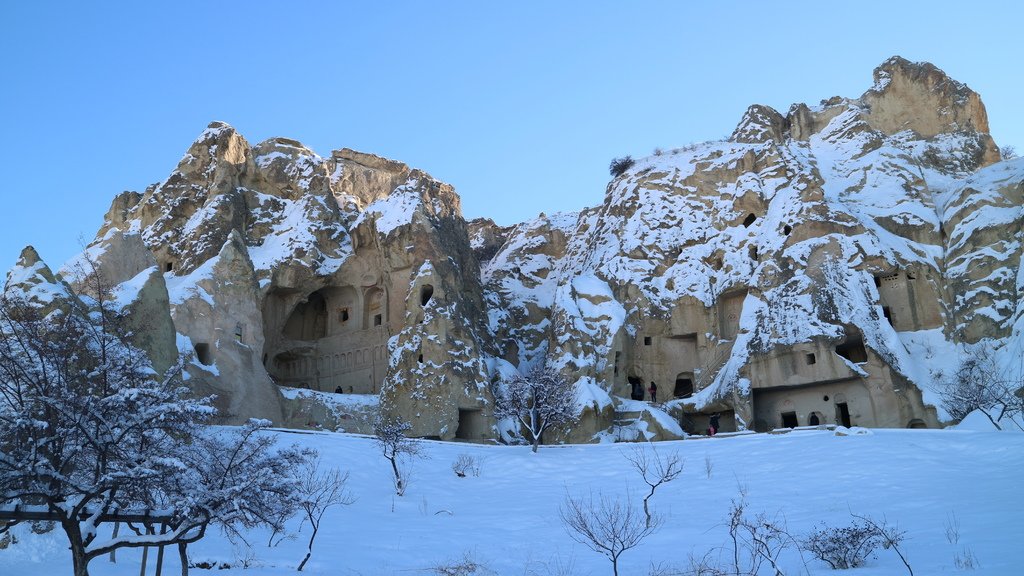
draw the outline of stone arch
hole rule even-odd
[[[907,425],[907,429],[923,429],[928,428],[927,424],[923,420],[915,418],[909,421]]]
[[[370,329],[375,327],[384,325],[386,320],[387,300],[385,292],[382,288],[374,286],[366,289],[363,296],[364,306],[363,325],[363,329]]]
[[[286,339],[307,341],[319,339],[326,336],[327,322],[327,302],[320,290],[309,295],[306,300],[297,304],[292,311],[285,324],[283,334]]]
[[[358,394],[375,394],[386,373],[387,365],[380,350],[386,343],[387,332],[380,328],[386,324],[387,299],[385,290],[377,285],[363,289],[350,284],[340,284],[321,288],[306,295],[296,289],[274,289],[268,295],[264,303],[265,353],[274,360],[268,364],[268,373],[281,386],[311,386],[324,391],[332,391],[339,387]]]

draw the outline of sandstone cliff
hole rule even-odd
[[[94,242],[59,274],[76,291],[82,262],[93,263],[132,307],[141,345],[161,370],[185,353],[190,386],[213,395],[228,422],[259,416],[290,426],[368,430],[366,422],[380,411],[403,415],[418,436],[482,440],[516,435],[509,423],[494,422],[490,409],[502,375],[543,361],[560,370],[577,392],[581,423],[548,440],[670,438],[705,429],[710,414],[720,412],[724,430],[832,423],[874,426],[937,426],[944,418],[933,392],[959,358],[985,348],[1002,360],[1021,357],[1024,275],[1020,266],[1024,160],[1000,161],[980,96],[933,66],[893,57],[874,71],[874,84],[858,99],[834,97],[814,106],[796,104],[785,114],[760,104],[749,108],[727,141],[696,144],[646,157],[609,183],[602,205],[501,228],[486,219],[465,223],[453,188],[399,162],[343,148],[323,158],[296,141],[276,137],[252,146],[230,126],[215,122],[202,133],[164,182],[116,197]],[[655,381],[660,405],[650,407],[626,399]],[[27,252],[16,276],[41,263]]]

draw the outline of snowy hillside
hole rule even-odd
[[[535,455],[525,448],[424,441],[427,458],[412,462],[413,481],[405,497],[393,496],[389,468],[369,437],[325,433],[280,435],[282,443],[294,442],[320,450],[329,464],[350,472],[349,488],[358,501],[348,507],[329,509],[305,574],[398,576],[404,574],[440,574],[434,568],[470,558],[486,568],[464,574],[509,576],[612,574],[608,560],[569,539],[558,517],[565,498],[601,494],[639,504],[647,487],[624,458],[636,449],[680,456],[685,462],[682,476],[660,487],[651,501],[653,509],[666,517],[664,527],[621,557],[620,575],[646,576],[654,565],[669,574],[685,573],[690,554],[728,566],[731,561],[726,523],[731,502],[745,492],[748,514],[766,513],[798,538],[820,524],[846,525],[852,513],[883,519],[907,533],[901,549],[916,574],[983,574],[991,576],[1019,574],[1024,558],[1020,479],[1024,474],[1024,434],[957,430],[860,430],[844,437],[825,430],[801,430],[781,435],[755,435],[651,444],[544,447]],[[192,569],[191,574],[270,576],[292,574],[305,553],[309,527],[269,549],[265,533],[246,534],[249,546],[215,533],[189,548],[192,563],[232,567],[214,570]],[[61,530],[38,536],[22,525],[16,529],[17,543],[0,550],[0,573],[9,576],[70,575],[70,562]],[[139,573],[140,551],[120,550],[115,565],[102,558],[90,565],[92,575],[133,576]],[[864,567],[844,573],[866,576],[908,574],[895,552],[879,549]],[[824,564],[789,548],[780,558],[784,574],[836,574]],[[456,477],[450,465],[463,453],[479,462],[479,476]],[[164,574],[179,574],[176,552],[168,551]],[[974,560],[975,571],[956,569],[956,557]],[[953,529],[960,539],[954,544],[946,534]],[[149,555],[149,573],[153,574],[155,554]]]

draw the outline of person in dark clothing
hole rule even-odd
[[[336,387],[335,392],[335,393],[340,394],[341,394],[344,392],[342,387],[340,385]]]
[[[812,413],[809,419],[808,425],[813,426],[817,426],[820,424],[820,420],[817,414],[818,413]]]
[[[719,429],[719,420],[720,416],[719,413],[715,413],[710,417],[709,432],[709,436],[714,436]]]
[[[651,381],[648,391],[649,391],[651,400],[652,403],[656,403],[657,386],[654,381]]]

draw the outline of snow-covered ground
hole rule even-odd
[[[490,569],[476,573],[524,576],[531,574],[612,574],[609,561],[569,539],[559,519],[559,507],[566,497],[601,493],[639,503],[647,487],[623,457],[635,449],[677,452],[686,461],[682,477],[659,488],[652,501],[655,509],[667,517],[663,528],[620,559],[620,575],[648,575],[652,564],[685,569],[687,556],[710,554],[728,564],[726,518],[731,502],[744,489],[750,513],[765,512],[785,521],[791,534],[799,536],[821,522],[837,526],[849,522],[851,512],[883,519],[907,532],[902,548],[916,575],[958,573],[953,557],[968,550],[979,566],[973,572],[987,576],[1020,574],[1024,563],[1024,491],[1024,433],[981,431],[986,424],[976,419],[970,430],[874,430],[843,436],[825,430],[801,430],[779,435],[758,434],[642,445],[624,444],[545,446],[533,455],[528,448],[424,441],[426,459],[414,461],[412,481],[405,497],[393,496],[389,467],[369,437],[330,433],[279,433],[282,442],[316,447],[327,462],[351,473],[349,487],[358,500],[348,507],[329,509],[305,573],[329,575],[393,575],[434,574],[431,568],[469,556]],[[230,563],[230,570],[192,570],[192,574],[291,575],[304,555],[308,525],[301,535],[268,549],[266,533],[250,534],[251,548],[232,544],[217,532],[189,548],[193,562]],[[71,561],[62,532],[34,535],[21,525],[16,530],[18,543],[0,552],[0,575],[15,576],[71,574]],[[121,550],[115,565],[102,558],[90,564],[93,575],[138,575],[141,551]],[[880,549],[866,566],[846,573],[863,576],[908,573],[894,552]],[[790,551],[783,557],[786,574],[830,574],[828,566]],[[462,453],[481,461],[481,475],[458,478],[450,465]],[[168,550],[164,574],[180,574],[175,550]],[[946,528],[958,525],[959,544],[950,544]]]

